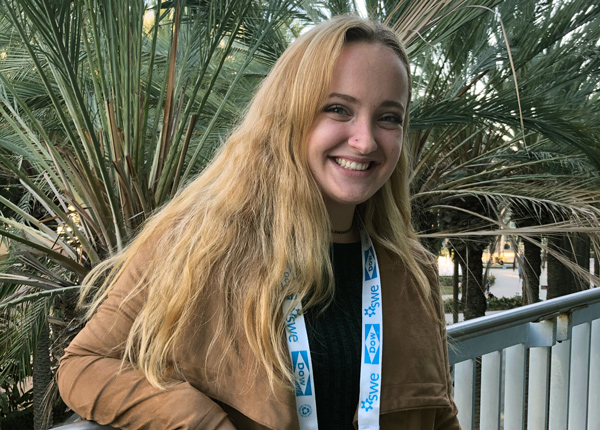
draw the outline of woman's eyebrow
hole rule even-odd
[[[399,109],[403,111],[405,110],[405,106],[401,103],[397,101],[391,100],[384,100],[386,101],[382,102],[381,107],[394,107]]]
[[[331,93],[329,96],[329,98],[334,98],[332,97],[340,98],[352,103],[359,103],[359,100],[354,97],[351,96],[346,94],[336,93]]]
[[[381,107],[386,108],[395,108],[403,112],[405,111],[405,108],[403,104],[394,100],[385,100],[382,104],[381,102]]]
[[[354,97],[346,94],[338,93],[331,93],[328,98],[340,98],[354,104],[360,104],[360,101]],[[386,100],[381,103],[381,105],[379,106],[387,108],[391,107],[399,109],[403,111],[405,110],[405,106],[401,103],[397,101],[393,100]]]

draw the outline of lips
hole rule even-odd
[[[363,171],[368,169],[371,165],[371,163],[362,163],[345,159],[339,157],[335,157],[334,160],[337,164],[343,168],[348,170],[359,171]]]

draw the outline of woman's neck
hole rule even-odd
[[[353,228],[349,233],[344,234],[340,234],[332,233],[332,239],[333,243],[355,243],[359,241],[360,241],[360,236],[357,228]]]
[[[332,232],[332,238],[334,243],[351,243],[359,241],[360,237],[354,217],[356,207],[354,206],[327,205],[328,212],[330,217]]]

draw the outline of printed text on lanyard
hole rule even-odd
[[[372,242],[360,220],[359,221],[363,269],[362,290],[362,337],[363,343],[361,355],[360,392],[358,422],[360,430],[379,430],[379,414],[380,410],[383,327],[381,286],[377,258]],[[286,335],[295,381],[296,406],[301,430],[318,430],[318,425],[315,394],[309,343],[301,303],[293,307],[294,296],[287,298],[284,307]],[[289,282],[290,273],[286,271],[284,283]]]

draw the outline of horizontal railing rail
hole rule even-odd
[[[600,429],[600,336],[600,287],[448,326],[450,363],[453,367],[454,395],[459,411],[459,419],[463,429],[523,429],[526,422],[528,430]]]
[[[579,307],[585,307],[600,302],[600,288],[594,288],[576,293],[504,311],[487,316],[449,325],[447,328],[448,337],[458,341],[462,341],[471,337],[480,335],[491,331],[495,331],[499,328],[507,328],[527,322],[534,322],[544,320]]]
[[[68,423],[63,424],[58,427],[54,427],[50,430],[119,430],[113,427],[99,424],[92,421],[80,420],[78,415],[74,415],[69,421]]]

